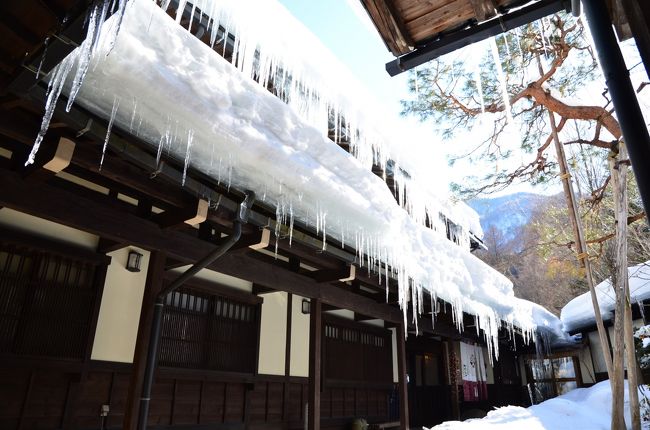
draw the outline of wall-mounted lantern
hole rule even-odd
[[[310,314],[310,301],[307,299],[303,299],[302,302],[302,306],[301,310],[303,314]]]
[[[126,265],[126,269],[131,272],[141,272],[141,259],[143,255],[131,249],[128,254],[127,264]]]

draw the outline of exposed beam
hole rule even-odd
[[[362,3],[371,17],[386,44],[388,49],[396,56],[409,52],[414,43],[409,33],[404,24],[399,17],[399,14],[396,14],[391,0],[362,0]]]
[[[189,263],[197,261],[213,250],[215,245],[179,231],[160,229],[157,224],[132,214],[47,184],[33,184],[24,180],[14,172],[0,169],[0,181],[4,188],[0,196],[0,206],[4,206],[116,241],[127,243],[147,250],[165,250],[169,258]],[[402,320],[402,313],[397,309],[343,289],[324,284],[320,284],[305,276],[290,271],[275,264],[273,259],[263,261],[247,254],[231,253],[224,256],[211,265],[210,269],[271,288],[289,292],[310,298],[318,298],[328,304],[388,321],[398,322]],[[39,195],[39,199],[26,197]]]
[[[495,16],[496,12],[495,4],[493,0],[469,0],[471,4],[478,22],[482,22]]]
[[[185,224],[190,225],[202,224],[208,218],[209,203],[203,199],[197,199],[192,206],[176,210],[169,210],[161,213],[154,216],[154,221],[162,228],[177,228]]]
[[[570,3],[566,0],[541,0],[521,9],[500,16],[472,27],[462,29],[440,37],[386,64],[386,69],[390,76],[395,76],[443,55],[498,34],[508,31],[564,9],[570,10]]]
[[[337,269],[331,270],[320,270],[313,272],[309,273],[309,277],[313,278],[317,282],[322,283],[338,281],[354,280],[355,269],[356,270],[354,265],[351,265],[347,267],[342,267]]]

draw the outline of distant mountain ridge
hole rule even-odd
[[[524,192],[519,192],[508,195],[490,198],[478,198],[465,202],[479,214],[481,226],[484,232],[488,231],[492,225],[501,232],[506,240],[511,240],[516,237],[518,228],[528,223],[530,219],[533,209],[541,205],[545,205],[556,197]]]

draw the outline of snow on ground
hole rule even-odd
[[[512,406],[501,407],[489,412],[485,418],[468,420],[463,422],[453,421],[447,422],[431,428],[437,430],[481,430],[485,429],[506,430],[576,430],[580,429],[597,430],[609,430],[611,417],[611,392],[609,380],[599,383],[589,388],[578,388],[566,394],[527,408]],[[630,418],[627,387],[626,380],[625,393],[625,415],[627,426],[630,429]],[[639,398],[643,404],[644,394],[650,394],[646,385],[645,391],[639,388]],[[650,429],[650,423],[646,421],[642,423],[642,429]],[[644,408],[642,404],[642,418]]]
[[[79,89],[76,102],[123,130],[134,134],[161,154],[177,159],[188,168],[197,169],[230,187],[255,190],[266,204],[275,208],[278,219],[293,222],[294,218],[314,227],[324,238],[331,237],[353,246],[359,253],[359,263],[373,266],[376,261],[385,261],[399,281],[400,302],[404,309],[409,301],[418,306],[423,288],[452,304],[459,322],[462,311],[477,315],[476,327],[484,330],[489,348],[498,346],[496,340],[501,321],[520,327],[527,338],[539,326],[562,338],[558,319],[538,305],[515,298],[510,281],[462,248],[448,241],[443,230],[434,231],[418,223],[418,216],[412,217],[396,202],[383,181],[371,172],[363,155],[347,153],[328,139],[326,130],[319,129],[312,120],[305,120],[296,104],[283,102],[181,27],[153,2],[146,0],[133,0],[128,3],[119,35],[113,44],[112,19],[104,26],[98,49],[93,53],[83,85]],[[285,28],[278,20],[287,18],[280,12],[273,17],[265,15],[264,21],[273,22],[274,28]],[[465,220],[465,231],[476,221],[462,208],[457,217]],[[424,184],[412,186],[425,198],[430,197]],[[240,43],[241,55],[251,55],[250,45]],[[261,55],[259,62],[275,62],[273,55]],[[237,11],[242,9],[237,2],[227,2]],[[360,153],[378,151],[372,145]],[[64,92],[70,93],[71,84],[69,79]],[[314,109],[322,111],[317,97]],[[265,0],[264,10],[271,10]],[[206,9],[218,2],[208,2]],[[301,33],[291,38],[301,40]],[[252,14],[241,12],[241,18]],[[293,57],[287,64],[299,61]],[[251,65],[244,61],[242,69]]]
[[[595,324],[594,311],[589,291],[573,299],[563,307],[560,318],[566,331],[572,331],[579,328],[590,326]],[[634,266],[628,267],[630,298],[632,303],[637,303],[650,298],[650,261]],[[595,287],[599,305],[603,319],[607,320],[612,318],[615,305],[615,294],[612,287],[611,280],[607,279],[599,284]]]

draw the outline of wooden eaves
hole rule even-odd
[[[386,65],[387,72],[393,76],[457,49],[563,10],[570,12],[574,1],[566,0],[360,0],[366,10],[389,51],[397,58]],[[650,22],[650,8],[641,0],[611,1],[607,2],[619,39],[624,40],[635,37],[647,69],[650,64],[650,32],[647,27]]]
[[[11,159],[0,157],[0,180],[3,184],[0,205],[76,228],[100,236],[102,252],[132,244],[150,250],[166,251],[168,269],[195,262],[209,252],[224,234],[228,236],[241,193],[221,187],[205,175],[192,171],[181,188],[182,168],[169,163],[157,164],[154,155],[133,136],[114,129],[102,168],[99,164],[107,123],[74,105],[70,112],[65,112],[60,101],[42,150],[44,155],[64,137],[76,143],[70,166],[65,169],[65,173],[104,190],[91,189],[50,173],[27,177],[23,163],[39,129],[45,97],[44,86],[35,84],[34,65],[39,63],[45,47],[35,39],[49,33],[38,28],[42,23],[33,22],[34,29],[24,29],[33,51],[21,59],[14,55],[2,58],[2,70],[8,71],[0,91],[0,146],[11,153]],[[247,279],[264,288],[291,292],[309,298],[322,300],[323,304],[335,308],[348,309],[366,317],[378,318],[397,325],[404,319],[397,305],[396,281],[390,279],[387,305],[384,280],[370,273],[367,268],[356,268],[355,279],[350,285],[339,281],[349,275],[351,266],[357,264],[355,251],[330,241],[325,252],[319,238],[305,226],[296,223],[291,247],[285,238],[276,243],[280,259],[274,259],[275,238],[269,243],[266,254],[243,247],[213,264],[210,269]],[[275,229],[274,210],[257,205],[244,229],[243,244],[259,244],[262,228]],[[451,313],[439,315],[434,327],[427,315],[421,318],[420,331],[456,338],[461,336],[451,318]],[[48,49],[47,61],[42,64],[43,72],[58,63],[81,39],[54,37]],[[211,203],[204,222],[196,230],[183,222],[194,214],[202,199]],[[71,31],[78,21],[73,19],[61,32],[69,35],[78,34]],[[125,203],[120,195],[136,201],[136,205]],[[302,268],[300,262],[317,270],[312,271]],[[7,39],[0,42],[0,49],[6,49]],[[64,43],[61,49],[51,50],[58,43]],[[154,207],[163,210],[162,214],[154,214]],[[432,311],[426,303],[424,313]]]

